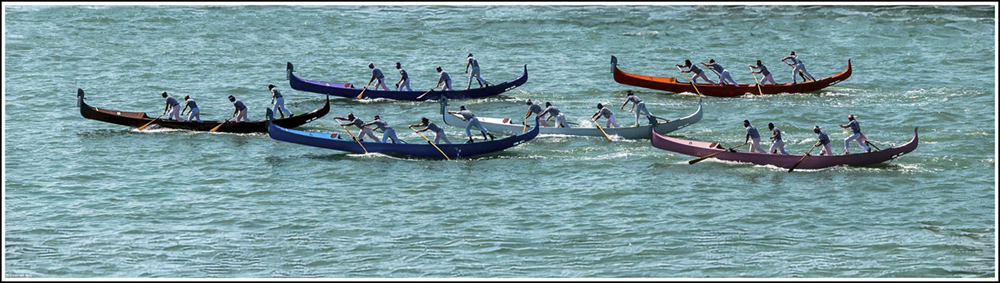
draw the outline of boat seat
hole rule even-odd
[[[351,83],[345,83],[344,87],[347,88],[353,88]]]
[[[503,123],[508,124],[513,124],[513,123],[510,118],[503,118]]]

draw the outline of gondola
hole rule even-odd
[[[651,137],[652,129],[664,133],[672,132],[690,125],[701,120],[703,115],[701,99],[699,99],[699,105],[695,112],[687,116],[661,123],[658,119],[647,117],[649,124],[636,127],[603,127],[604,132],[596,127],[573,127],[569,128],[545,127],[540,128],[540,134],[584,136],[604,137],[605,133],[610,136],[618,136],[624,139],[647,139]],[[499,118],[477,117],[484,128],[491,132],[520,133],[531,128],[531,126],[520,123],[515,124],[511,118]],[[441,99],[441,113],[446,124],[464,128],[467,124],[459,114],[452,114],[447,112],[447,99]]]
[[[464,90],[441,91],[437,90],[431,91],[424,90],[418,91],[395,91],[375,90],[372,85],[369,89],[349,83],[341,83],[325,82],[302,79],[293,74],[294,68],[291,62],[287,62],[287,77],[292,89],[329,95],[358,99],[358,94],[362,95],[361,99],[368,98],[374,99],[380,98],[409,101],[435,100],[444,97],[455,99],[466,99],[486,97],[497,95],[523,85],[529,79],[525,64],[523,74],[513,80],[481,88],[475,88]]]
[[[244,133],[268,132],[267,120],[257,120],[249,122],[221,121],[203,120],[203,122],[186,122],[164,119],[158,119],[149,116],[144,112],[130,112],[104,109],[88,105],[84,100],[84,93],[83,89],[78,89],[78,105],[82,116],[89,119],[132,127],[141,127],[148,124],[155,119],[154,124],[164,128],[179,129],[197,131],[209,131],[223,123],[215,132]],[[325,116],[330,111],[330,105],[328,97],[323,107],[309,112],[280,119],[276,119],[274,123],[285,127],[294,128]]]
[[[913,138],[908,142],[902,145],[880,150],[874,149],[870,152],[844,155],[810,155],[803,158],[803,155],[789,155],[742,151],[729,151],[724,147],[717,143],[689,140],[665,136],[659,133],[654,132],[651,140],[653,147],[673,152],[699,157],[719,153],[713,157],[722,160],[749,163],[760,165],[771,165],[782,168],[807,169],[818,169],[842,165],[853,166],[868,166],[889,161],[909,153],[916,149],[919,143],[917,128],[915,128]]]
[[[396,144],[391,142],[381,143],[373,141],[356,141],[353,136],[336,133],[329,133],[311,132],[289,129],[282,127],[273,122],[269,127],[269,136],[276,140],[310,146],[354,153],[377,153],[433,159],[446,159],[472,157],[499,152],[531,140],[537,136],[539,132],[537,129],[508,137],[494,140],[469,143],[439,144],[431,145],[429,140],[411,143]],[[267,108],[267,117],[273,118],[272,110]],[[428,131],[427,135],[434,135]]]
[[[801,82],[794,84],[790,83],[776,84],[761,84],[758,90],[757,84],[740,84],[740,86],[699,83],[695,84],[698,90],[688,81],[679,81],[677,77],[658,77],[634,74],[621,71],[617,66],[617,58],[612,56],[611,61],[613,77],[615,81],[622,84],[677,93],[688,92],[717,97],[732,97],[748,95],[792,93],[801,93],[817,91],[844,81],[851,76],[852,72],[851,60],[849,58],[847,67],[843,72],[827,77],[819,78],[814,81]]]

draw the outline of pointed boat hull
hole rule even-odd
[[[471,157],[499,152],[529,141],[538,135],[538,130],[534,130],[508,137],[494,140],[471,143],[437,144],[437,148],[425,141],[413,143],[395,144],[390,142],[382,143],[371,141],[364,141],[360,144],[350,136],[343,137],[339,134],[329,133],[310,132],[288,129],[274,123],[269,126],[269,136],[276,140],[310,146],[354,153],[376,152],[391,155],[409,156],[433,159],[445,159],[443,153],[450,158],[458,158]],[[268,115],[274,117],[269,108]]]
[[[612,136],[618,136],[625,139],[647,139],[651,137],[652,129],[655,128],[657,132],[666,133],[675,131],[688,126],[701,120],[703,115],[701,100],[699,98],[699,106],[695,112],[685,117],[677,119],[673,119],[665,123],[661,123],[655,119],[648,119],[653,126],[647,125],[636,127],[622,127],[618,128],[608,127],[603,128],[607,135]],[[529,130],[533,128],[529,124],[526,128],[524,124],[513,124],[510,119],[499,118],[477,117],[484,128],[491,132],[514,133],[520,133],[525,130]],[[584,136],[604,137],[604,133],[596,127],[573,127],[569,128],[547,127],[540,128],[540,134]],[[447,100],[441,100],[441,113],[445,123],[454,126],[464,128],[468,123],[461,118],[461,115],[447,113]]]
[[[441,97],[445,97],[453,99],[465,99],[486,97],[497,95],[523,85],[528,80],[528,74],[525,64],[523,74],[516,79],[487,87],[464,90],[442,91],[390,91],[359,88],[355,85],[347,83],[337,83],[308,80],[298,77],[293,74],[294,68],[291,62],[287,62],[287,76],[292,89],[342,97],[357,99],[359,94],[363,94],[363,98],[382,98],[409,101],[419,101],[437,99]]]
[[[783,168],[791,168],[801,160],[796,169],[818,169],[841,165],[854,166],[867,166],[886,162],[909,153],[917,148],[919,141],[916,127],[912,140],[902,145],[868,153],[863,153],[844,155],[829,155],[823,156],[811,155],[802,160],[802,155],[771,154],[756,152],[752,153],[744,151],[730,152],[715,143],[682,139],[667,136],[654,132],[651,141],[654,147],[665,150],[693,156],[700,157],[715,153],[723,152],[713,157],[721,160],[750,163],[761,165],[771,165]]]
[[[104,109],[88,105],[84,100],[84,93],[83,89],[78,89],[78,105],[82,116],[89,119],[132,127],[140,127],[149,123],[155,119],[144,112],[132,112]],[[200,123],[162,119],[157,119],[152,123],[164,128],[179,129],[197,131],[209,131],[225,121],[204,120]],[[330,111],[329,98],[323,107],[300,115],[274,120],[277,124],[292,128],[300,126],[324,116]],[[240,133],[248,133],[267,132],[267,120],[257,120],[249,122],[226,122],[215,131],[219,132]]]
[[[827,77],[818,79],[814,81],[804,82],[794,84],[790,83],[778,84],[767,84],[761,85],[759,90],[756,84],[740,84],[740,86],[697,83],[695,88],[689,81],[679,81],[677,77],[658,77],[634,74],[621,71],[617,66],[617,58],[612,55],[612,72],[615,81],[622,84],[677,93],[687,92],[692,93],[700,93],[707,96],[722,97],[734,97],[747,95],[814,92],[839,83],[850,77],[853,71],[850,58],[847,67],[843,72]]]

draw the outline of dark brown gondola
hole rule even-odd
[[[203,122],[186,122],[163,119],[159,119],[152,123],[164,128],[179,129],[197,131],[208,131],[222,124],[216,132],[241,133],[264,133],[268,132],[267,120],[263,119],[249,122],[237,122],[231,121],[223,124],[224,121],[203,120]],[[104,109],[88,105],[84,101],[84,93],[83,89],[78,89],[78,105],[82,116],[89,119],[110,123],[138,128],[156,119],[143,112],[132,112]],[[274,120],[275,123],[283,127],[292,128],[300,126],[329,114],[330,106],[328,97],[323,107],[303,114]]]

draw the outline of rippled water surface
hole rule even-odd
[[[522,6],[321,6],[186,6],[4,6],[4,270],[6,278],[238,277],[415,278],[996,278],[996,6]],[[689,165],[693,157],[653,148],[648,141],[545,135],[502,153],[454,161],[353,154],[280,142],[261,134],[223,134],[156,129],[141,130],[82,118],[76,105],[76,89],[83,89],[90,105],[126,111],[162,112],[161,91],[197,98],[205,120],[226,119],[233,109],[225,98],[231,94],[247,102],[253,120],[262,118],[269,101],[268,83],[278,85],[293,113],[321,107],[323,95],[289,89],[285,73],[286,61],[296,65],[296,74],[306,79],[363,84],[370,78],[369,61],[385,70],[390,85],[398,79],[392,64],[402,61],[416,90],[436,84],[435,66],[442,66],[465,88],[465,55],[473,52],[482,66],[482,76],[493,82],[514,79],[526,64],[530,75],[527,84],[495,97],[455,101],[486,117],[523,117],[525,99],[556,104],[572,122],[585,124],[599,102],[613,106],[620,124],[630,125],[633,117],[618,109],[628,89],[636,92],[655,115],[674,119],[693,112],[699,95],[638,88],[616,83],[610,73],[610,56],[617,56],[621,70],[645,75],[680,76],[673,64],[714,59],[728,67],[739,84],[755,81],[744,65],[762,59],[780,83],[791,80],[790,69],[779,61],[793,49],[817,78],[839,73],[851,59],[855,74],[847,80],[820,92],[727,98],[704,97],[704,120],[669,135],[683,138],[736,144],[744,138],[744,118],[763,130],[770,121],[782,128],[789,153],[802,154],[815,142],[814,124],[825,128],[840,153],[848,114],[857,114],[867,136],[882,148],[907,142],[919,126],[920,146],[912,153],[877,166],[795,170],[711,160]],[[394,125],[403,140],[423,141],[405,127],[426,116],[441,124],[437,103],[334,99],[331,115],[299,128],[307,131],[344,132],[332,117],[352,112],[365,119],[378,114]],[[444,126],[453,142],[464,140],[464,128]]]

